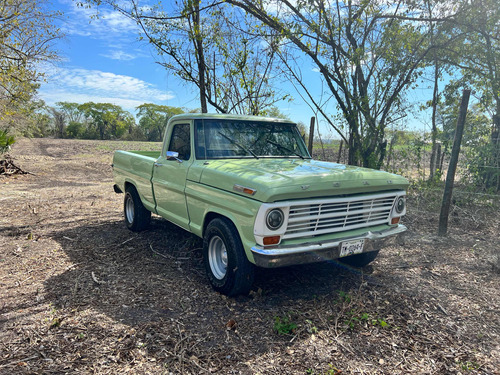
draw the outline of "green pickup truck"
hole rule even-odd
[[[124,193],[124,214],[126,224],[131,231],[140,231],[147,228],[153,212],[203,239],[203,258],[209,281],[215,290],[227,295],[247,294],[252,286],[255,266],[269,268],[317,262],[335,259],[355,267],[362,267],[374,260],[385,239],[407,230],[399,221],[406,212],[405,191],[409,183],[405,178],[386,172],[339,164],[312,160],[294,123],[286,120],[248,116],[205,114],[188,114],[172,117],[166,128],[162,150],[158,152],[116,151],[113,160],[114,188],[117,193]]]

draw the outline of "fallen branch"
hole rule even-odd
[[[156,255],[160,256],[166,259],[170,260],[174,257],[169,257],[156,251],[153,249],[151,244],[150,243],[150,248],[152,252]]]
[[[23,170],[19,167],[15,165],[12,159],[9,155],[5,155],[5,159],[1,160],[0,161],[0,175],[4,175],[9,176],[19,174],[32,174]]]
[[[94,272],[92,270],[91,274],[92,280],[96,283],[100,285],[105,284],[105,282],[101,280],[98,280],[97,277],[96,277]]]

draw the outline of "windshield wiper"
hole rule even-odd
[[[257,155],[255,153],[241,145],[229,137],[224,134],[220,132],[217,133],[219,134],[225,138],[231,143],[235,145],[243,150],[257,159],[259,159]]]
[[[267,142],[280,148],[283,150],[293,154],[301,158],[302,159],[304,159],[304,157],[293,150],[276,142],[272,141],[268,139],[266,139],[266,143]]]

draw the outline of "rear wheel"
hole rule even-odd
[[[230,220],[223,218],[216,218],[209,223],[204,236],[203,253],[204,263],[207,275],[212,286],[215,290],[225,295],[232,296],[242,294],[248,294],[253,283],[254,277],[254,265],[249,262],[244,251],[239,234],[234,225]]]
[[[151,212],[144,207],[137,191],[133,186],[127,187],[124,199],[124,212],[125,222],[128,228],[133,231],[138,232],[147,229],[150,223],[151,217]]]
[[[339,262],[355,267],[360,268],[364,267],[373,261],[377,256],[379,252],[378,250],[354,255],[353,255],[341,258],[338,259]]]

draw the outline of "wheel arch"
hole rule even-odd
[[[241,238],[241,235],[237,227],[233,219],[232,219],[226,215],[213,211],[208,211],[204,218],[202,229],[202,237],[204,236],[207,228],[210,222],[215,219],[218,218],[226,219],[231,222],[233,226],[234,226],[240,235]]]
[[[137,188],[134,183],[128,180],[125,180],[124,185],[124,189],[125,193],[128,189],[128,188],[132,187],[133,188],[137,191],[138,191]]]
[[[245,230],[238,225],[237,215],[232,215],[231,212],[225,212],[210,210],[204,216],[203,223],[201,229],[201,237],[204,238],[207,228],[210,222],[216,218],[220,218],[228,220],[234,227],[239,236],[240,241],[242,242],[243,248],[248,259],[251,263],[255,263],[252,251],[250,251],[251,245],[250,243],[255,239],[252,238],[248,239],[248,234],[245,238]]]

